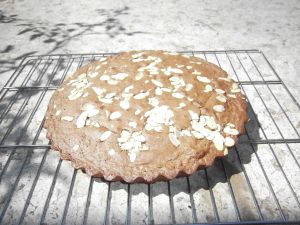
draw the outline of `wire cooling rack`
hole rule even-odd
[[[0,210],[0,224],[177,224],[300,224],[300,167],[299,163],[300,153],[299,149],[300,141],[300,108],[299,104],[279,77],[263,53],[256,50],[233,50],[231,51],[188,51],[182,53],[200,57],[218,65],[229,73],[241,86],[249,103],[249,115],[251,119],[246,126],[246,134],[240,137],[238,146],[231,149],[228,156],[218,160],[209,168],[199,171],[191,176],[179,178],[168,182],[160,182],[153,184],[126,184],[119,182],[107,182],[97,178],[91,178],[80,171],[73,169],[69,162],[60,160],[56,152],[51,151],[43,129],[44,115],[51,94],[63,81],[65,77],[84,64],[113,54],[67,54],[32,56],[26,56],[0,92]]]

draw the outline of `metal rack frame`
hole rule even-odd
[[[271,88],[272,85],[281,85],[292,100],[300,112],[300,105],[276,72],[262,51],[254,50],[223,50],[221,51],[185,51],[180,53],[192,55],[197,55],[201,54],[206,60],[208,55],[214,57],[219,67],[223,68],[219,60],[219,55],[224,56],[229,62],[234,75],[244,91],[249,104],[249,112],[261,130],[263,135],[263,139],[255,139],[251,138],[248,130],[246,128],[246,139],[240,141],[240,144],[248,144],[252,149],[253,153],[257,160],[267,183],[272,196],[275,202],[280,216],[280,220],[265,220],[258,201],[253,190],[250,179],[242,162],[240,154],[241,149],[234,148],[237,154],[237,158],[247,183],[252,200],[256,208],[257,214],[259,219],[256,221],[245,221],[242,219],[230,178],[226,169],[223,159],[217,160],[219,161],[225,177],[233,204],[235,212],[236,221],[230,222],[225,222],[220,219],[216,202],[208,176],[207,168],[204,172],[206,179],[206,184],[209,189],[210,198],[216,222],[208,224],[300,224],[300,220],[288,220],[278,200],[275,192],[258,154],[254,149],[254,145],[260,144],[267,145],[270,149],[283,176],[288,187],[300,210],[300,203],[296,192],[290,182],[273,148],[273,144],[284,144],[287,148],[289,153],[299,168],[299,163],[289,144],[300,143],[300,135],[298,131]],[[72,64],[76,61],[78,69],[85,61],[92,61],[98,58],[105,57],[116,53],[102,53],[100,54],[64,54],[46,55],[28,56],[23,59],[16,70],[0,91],[0,104],[4,101],[9,93],[13,92],[12,99],[2,108],[0,108],[0,125],[7,118],[10,111],[21,94],[25,92],[38,91],[41,93],[36,102],[25,124],[22,128],[22,133],[26,133],[47,92],[56,90],[67,75]],[[30,93],[24,100],[19,108],[13,116],[12,120],[7,128],[0,137],[0,152],[5,150],[9,152],[8,157],[0,172],[0,185],[14,155],[18,149],[22,149],[27,152],[26,156],[21,160],[21,167],[12,186],[5,197],[5,199],[0,208],[0,224],[2,223],[8,209],[11,199],[22,176],[22,173],[30,156],[29,152],[33,149],[41,149],[45,151],[31,186],[30,190],[27,194],[25,204],[15,224],[22,224],[44,164],[50,149],[49,143],[45,144],[40,144],[37,142],[42,131],[44,119],[37,130],[32,142],[30,143],[22,143],[22,134],[16,139],[14,143],[6,143],[6,141],[28,103],[31,97]],[[251,100],[244,89],[245,86],[252,86],[266,109],[266,112],[274,124],[281,138],[268,138],[251,104]],[[256,85],[263,85],[271,94],[291,126],[296,137],[289,138],[285,138],[284,135],[258,90]],[[47,195],[42,214],[39,219],[38,224],[43,224],[45,219],[52,195],[61,166],[63,160],[59,160],[54,173],[52,182]],[[65,224],[74,185],[78,170],[74,170],[68,192],[62,215],[59,224]],[[274,79],[269,80],[265,79],[257,64],[253,58],[253,54],[260,55],[273,74]],[[95,178],[90,178],[82,222],[82,224],[86,224],[88,216],[91,199],[91,195]],[[239,54],[245,54],[251,62],[260,79],[256,81],[252,79],[240,58]],[[190,177],[186,177],[187,189],[191,205],[192,223],[198,224],[195,204],[191,188]],[[154,224],[152,198],[152,185],[148,183],[148,224]],[[170,182],[166,182],[169,196],[170,212],[171,223],[176,224],[176,217]],[[124,224],[131,224],[131,185],[127,183],[127,193],[128,193],[126,218]],[[111,182],[107,182],[108,188],[105,213],[104,224],[108,223],[110,213],[111,189]],[[236,58],[239,64],[241,70],[245,73],[247,80],[241,80],[231,59],[232,55]],[[56,85],[52,84],[57,72],[61,65],[63,60],[67,62],[59,81]],[[50,75],[47,79],[45,85],[39,85],[48,69],[53,63],[55,64]],[[30,66],[30,70],[28,71],[20,84],[14,85],[23,72],[24,68]],[[43,61],[43,65],[32,86],[31,78]]]

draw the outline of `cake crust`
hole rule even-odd
[[[45,126],[52,149],[59,151],[62,159],[70,160],[75,168],[84,170],[89,175],[112,181],[123,181],[131,183],[140,182],[150,183],[162,180],[169,180],[178,176],[189,175],[200,169],[210,166],[217,157],[221,157],[227,154],[227,148],[235,145],[238,136],[244,132],[244,125],[248,119],[247,112],[247,103],[244,96],[236,83],[230,79],[225,71],[213,64],[196,57],[155,50],[126,52],[87,64],[80,68],[71,76],[66,79],[59,89],[54,92],[47,108]]]

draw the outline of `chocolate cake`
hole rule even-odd
[[[199,169],[211,166],[216,157],[221,157],[227,154],[228,148],[234,146],[237,141],[238,136],[244,132],[244,125],[247,120],[247,103],[238,85],[229,77],[225,71],[213,64],[196,57],[163,51],[131,51],[112,56],[87,64],[80,68],[71,76],[54,92],[47,109],[45,127],[53,149],[59,151],[62,159],[70,160],[75,168],[81,169],[91,176],[100,177],[110,181],[143,182],[149,183],[161,180],[168,180],[180,176],[192,174]]]

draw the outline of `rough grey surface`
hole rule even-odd
[[[115,52],[133,49],[198,50],[229,49],[247,49],[256,48],[264,51],[278,73],[295,95],[299,99],[299,62],[300,10],[299,1],[275,1],[269,2],[249,1],[94,1],[87,3],[83,1],[47,1],[29,0],[27,1],[0,1],[0,61],[1,87],[10,76],[21,58],[29,54]],[[218,161],[206,171],[202,170],[188,178],[175,179],[169,183],[161,182],[151,185],[152,220],[156,223],[178,223],[228,221],[247,220],[274,220],[278,219],[299,220],[300,180],[300,159],[299,144],[262,144],[256,145],[240,144],[236,152],[233,148],[227,157]],[[80,171],[75,172],[68,161],[60,163],[56,152],[39,149],[28,150],[19,147],[13,155],[11,149],[1,149],[0,154],[0,217],[4,224],[16,223],[23,213],[23,224],[31,224],[40,222],[46,202],[48,207],[43,220],[46,224],[56,224],[64,219],[66,224],[80,224],[84,219],[84,212],[90,185],[90,178]],[[299,138],[300,128],[300,116],[299,109],[286,92],[281,84],[270,85],[270,89],[265,85],[242,85],[261,125],[260,129],[251,109],[248,113],[252,119],[247,125],[248,136],[253,139],[262,139]],[[117,182],[110,185],[96,178],[91,184],[91,195],[86,220],[88,224],[103,223],[106,219],[109,224],[124,224],[126,219],[135,224],[147,224],[149,219],[149,185],[132,185],[128,196],[128,185]],[[16,91],[8,91],[0,103],[0,139],[1,144],[47,144],[44,130],[38,133],[52,91],[35,90],[21,92],[9,110],[10,102],[16,95]],[[258,67],[259,73],[246,54],[238,54],[241,64],[234,54],[229,54],[232,64],[225,55],[221,54],[218,58],[220,64],[232,77],[243,81],[256,80],[262,80],[261,74],[265,80],[275,80],[276,77],[260,54],[250,54]],[[26,85],[46,85],[48,78],[52,85],[58,85],[68,62],[66,59],[54,74],[51,74],[58,60],[54,60],[48,68],[43,60]],[[31,67],[29,63],[12,86],[19,86]],[[74,184],[67,209],[65,205],[68,198],[69,187]],[[79,60],[75,59],[69,72],[76,70]],[[131,217],[127,218],[128,200],[131,204]],[[214,55],[207,55],[208,60],[218,64]],[[107,198],[110,198],[110,211],[106,216]],[[38,110],[34,114],[34,108],[38,102]],[[53,191],[46,200],[52,186]],[[55,185],[51,186],[56,175]],[[246,136],[240,138],[245,141]]]

